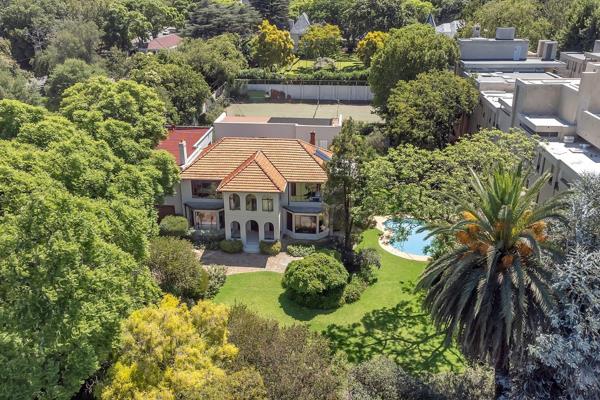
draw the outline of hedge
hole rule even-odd
[[[316,252],[316,246],[312,245],[292,244],[288,244],[286,248],[286,252],[290,255],[296,257],[305,257],[312,254]]]
[[[188,221],[185,217],[181,216],[176,216],[170,215],[163,218],[159,226],[159,231],[162,236],[184,237],[188,236],[190,230]]]
[[[221,250],[227,253],[238,253],[242,252],[243,248],[243,244],[241,240],[235,240],[231,239],[233,240],[223,240],[219,242],[219,246]]]
[[[291,74],[290,73],[286,74],[277,72],[274,72],[259,68],[253,68],[240,71],[240,74],[238,74],[237,79],[255,79],[272,80],[293,81],[316,80],[363,81],[367,81],[369,76],[369,70],[365,69],[349,71],[329,70],[322,69],[313,71],[309,73],[302,73],[298,72]]]
[[[274,256],[280,253],[282,248],[281,243],[278,241],[273,242],[269,241],[261,241],[259,245],[260,251],[263,254],[270,255]]]

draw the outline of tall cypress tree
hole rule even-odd
[[[262,18],[269,21],[280,29],[289,29],[288,22],[289,0],[250,0],[251,6],[257,10],[261,14]]]

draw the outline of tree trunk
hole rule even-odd
[[[510,395],[511,388],[510,369],[509,352],[508,345],[504,344],[494,366],[495,370],[494,372],[495,386],[495,400],[508,400]]]

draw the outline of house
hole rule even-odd
[[[515,28],[497,28],[495,38],[485,38],[479,37],[478,26],[473,30],[473,37],[464,39],[458,39],[460,54],[460,60],[458,64],[458,74],[464,76],[468,73],[503,72],[556,72],[564,67],[565,63],[555,60],[557,46],[556,42],[544,40],[539,41],[537,53],[529,54],[529,40],[515,38]]]
[[[185,216],[196,230],[211,232],[224,232],[226,239],[238,239],[242,241],[246,252],[259,252],[259,241],[274,241],[286,237],[305,240],[320,240],[330,235],[329,213],[321,195],[322,186],[327,180],[325,165],[333,153],[315,145],[316,138],[310,142],[292,138],[221,137],[204,149],[192,159],[184,163],[181,174],[181,181],[176,189],[177,194],[168,201],[180,203],[174,206],[181,215]]]
[[[183,40],[178,34],[174,33],[167,34],[162,34],[155,38],[149,41],[146,48],[146,51],[154,53],[158,52],[162,50],[169,50],[177,48]]]
[[[213,124],[214,128],[214,141],[226,137],[255,137],[278,138],[300,139],[309,143],[314,135],[317,139],[316,145],[323,148],[328,148],[332,143],[335,136],[340,132],[342,124],[342,116],[340,115],[336,118],[309,118],[287,117],[247,116],[235,116],[224,113],[217,118]]]
[[[588,63],[596,63],[600,62],[600,40],[596,40],[592,52],[560,52],[560,60],[565,63],[565,68],[559,72],[561,76],[568,78],[580,78],[582,73],[586,71]]]
[[[584,173],[600,174],[600,64],[589,63],[579,79],[557,77],[556,75],[538,76],[533,79],[526,79],[522,76],[517,76],[514,82],[514,87],[511,91],[492,94],[482,92],[484,98],[495,104],[496,114],[492,114],[489,118],[495,118],[494,126],[507,132],[511,128],[518,128],[541,139],[536,150],[535,173],[538,177],[547,172],[551,173],[551,179],[542,189],[538,200],[542,201],[566,189]],[[474,113],[472,118],[481,118],[480,113]]]
[[[289,25],[290,35],[294,43],[294,50],[297,50],[299,42],[303,35],[307,32],[311,25],[310,21],[306,13],[302,13],[295,22],[293,20],[289,20]]]

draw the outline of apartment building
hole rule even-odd
[[[559,71],[560,75],[567,78],[580,78],[582,73],[586,71],[588,64],[591,64],[600,62],[600,40],[596,40],[592,52],[560,52],[560,60],[565,63],[565,68]]]

